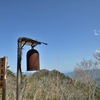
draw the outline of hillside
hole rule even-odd
[[[95,91],[93,91],[91,89],[91,93],[88,86],[77,81],[70,79],[72,78],[67,77],[62,73],[61,73],[56,70],[49,71],[44,69],[34,73],[34,74],[28,76],[24,75],[23,75],[22,79],[21,92],[21,100],[100,100],[100,95],[99,97],[100,91],[100,89],[99,88],[95,88]],[[16,76],[9,70],[8,69],[7,80],[7,90],[6,97],[7,95],[7,100],[15,100],[16,96]],[[93,88],[90,88],[94,90],[94,86],[91,87]],[[90,99],[93,98],[95,99]]]

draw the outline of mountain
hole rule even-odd
[[[65,73],[64,72],[65,76],[69,76],[70,78],[74,78],[74,72],[67,72],[69,73]]]
[[[85,71],[90,77],[94,77],[96,79],[100,79],[100,69],[96,69],[92,70],[85,70]],[[74,78],[74,72],[68,72],[70,73],[65,73],[65,75],[70,77],[73,78]]]
[[[95,85],[99,87],[100,87],[100,69],[96,69],[92,70],[85,70],[85,72],[90,78],[94,78],[95,82]],[[64,73],[66,77],[67,76],[68,76],[72,79],[76,80],[75,75],[74,77],[74,72],[70,72],[68,73]]]
[[[91,84],[86,84],[88,85],[78,82],[80,81],[72,80],[70,77],[66,76],[62,73],[56,70],[49,71],[49,70],[44,69],[39,71],[38,71],[32,74],[27,76],[25,75],[22,76],[21,91],[20,90],[21,100],[89,100],[89,97],[92,100],[91,98],[96,98],[93,100],[100,100],[100,89],[97,87],[89,85]],[[7,76],[7,89],[6,94],[7,100],[15,100],[16,96],[16,76],[10,71],[8,71]],[[91,88],[88,88],[89,87]]]
[[[24,75],[28,76],[35,73],[35,71],[25,71],[27,72],[22,72],[22,75]],[[14,73],[15,76],[17,76],[17,73]]]

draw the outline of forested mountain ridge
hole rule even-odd
[[[84,84],[65,76],[64,74],[56,70],[50,71],[44,69],[34,73],[34,74],[28,76],[24,75],[22,76],[21,93],[21,100],[100,100],[100,89],[96,87],[96,89],[94,86],[89,87],[89,86]],[[7,91],[6,96],[7,100],[15,100],[16,96],[16,76],[9,70],[8,69],[7,76]],[[94,89],[94,87],[95,88],[95,92]],[[92,90],[93,88],[93,92]]]

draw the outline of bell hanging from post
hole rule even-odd
[[[32,49],[28,51],[27,54],[27,71],[40,70],[39,58],[39,54],[37,50],[33,49]]]

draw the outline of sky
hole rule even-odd
[[[40,69],[54,70],[55,69],[65,73],[65,72],[69,72],[74,70],[76,63],[80,63],[83,59],[94,59],[93,55],[96,51],[100,49],[100,0],[22,0],[18,1],[14,0],[1,0],[0,3],[0,56],[1,58],[5,56],[9,57],[8,58],[8,64],[10,67],[9,69],[14,72],[18,71],[17,70],[17,41],[19,37],[26,37],[43,42],[45,42],[49,44],[47,45],[42,45],[44,44],[38,45],[34,49],[38,50],[40,58]],[[26,55],[27,51],[31,49],[31,47],[25,45],[22,51],[22,71],[25,72],[26,70]]]

